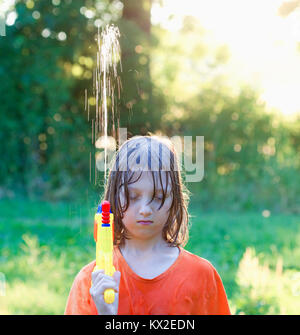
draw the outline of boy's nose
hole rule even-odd
[[[142,204],[139,210],[139,214],[145,217],[146,217],[150,216],[153,212],[152,207],[151,209],[151,204],[149,204],[145,202],[145,203]]]

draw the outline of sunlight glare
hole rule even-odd
[[[227,74],[232,85],[242,82],[247,82],[256,86],[262,91],[262,97],[266,102],[268,106],[276,108],[286,115],[292,115],[300,111],[300,99],[299,95],[300,77],[300,54],[297,50],[297,44],[300,40],[300,9],[285,18],[278,16],[278,9],[284,0],[232,0],[222,1],[218,0],[202,1],[187,0],[183,1],[175,0],[163,0],[163,8],[156,4],[152,7],[152,24],[159,24],[164,28],[176,33],[181,27],[183,17],[189,15],[198,18],[205,30],[212,33],[214,39],[211,43],[227,44],[230,48],[231,58],[227,65]]]

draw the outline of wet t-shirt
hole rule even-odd
[[[114,246],[114,265],[115,269],[121,272],[121,276],[119,290],[119,300],[118,315],[179,315],[230,314],[227,298],[221,279],[217,272],[210,262],[179,247],[180,252],[176,260],[168,269],[158,276],[152,279],[145,279],[136,274],[129,266],[117,246]],[[95,266],[95,260],[81,269],[74,281],[70,291],[65,310],[65,314],[79,314],[83,315],[92,314],[98,314],[96,307],[89,292],[91,285],[91,274]]]

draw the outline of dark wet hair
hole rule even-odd
[[[169,183],[172,196],[172,203],[169,211],[169,215],[162,232],[164,240],[172,246],[186,245],[189,236],[188,227],[189,215],[187,210],[189,199],[189,192],[183,183],[177,156],[173,143],[166,138],[152,135],[150,136],[135,136],[126,141],[119,149],[112,161],[104,193],[104,200],[109,200],[111,204],[111,208],[114,215],[114,244],[122,246],[126,239],[131,239],[128,232],[122,221],[123,213],[127,210],[130,203],[128,185],[132,184],[138,181],[144,171],[150,172],[152,176],[154,188],[152,198],[150,202],[154,199],[157,187],[162,190],[162,199],[159,209],[163,206],[165,201]],[[125,198],[125,203],[123,207],[121,203],[120,196],[123,187]],[[166,185],[162,182],[163,178],[163,174],[165,174],[166,180]]]

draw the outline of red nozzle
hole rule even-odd
[[[106,200],[105,199],[102,203],[102,212],[110,212],[110,202]]]

